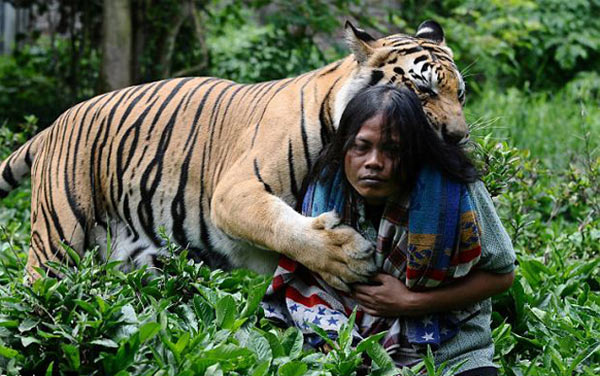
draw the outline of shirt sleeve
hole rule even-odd
[[[478,181],[468,185],[468,190],[474,205],[481,232],[481,240],[482,252],[481,257],[476,267],[488,271],[501,274],[508,273],[514,270],[516,258],[514,249],[510,238],[499,218],[491,198],[482,181]]]

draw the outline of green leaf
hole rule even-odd
[[[241,313],[241,317],[249,317],[255,313],[269,285],[269,281],[265,281],[265,282],[258,286],[253,288],[249,291],[247,300],[244,308]]]
[[[97,309],[91,304],[85,301],[79,299],[75,299],[74,302],[80,307],[92,315],[96,316],[100,316],[100,315]]]
[[[207,325],[211,325],[215,317],[215,314],[213,309],[211,306],[205,299],[198,295],[196,295],[193,300],[193,307],[197,317],[203,324]]]
[[[259,362],[269,361],[270,362],[273,358],[273,354],[269,342],[266,338],[256,331],[250,331],[249,335],[249,339],[246,347],[254,352]]]
[[[137,324],[139,322],[136,314],[135,310],[131,304],[125,304],[121,309],[121,316],[122,314],[120,321],[133,324]]]
[[[360,341],[356,348],[357,352],[363,352],[367,351],[368,348],[375,346],[381,346],[379,343],[382,338],[384,337],[387,332],[388,331],[384,331],[368,337]]]
[[[306,364],[299,361],[293,361],[288,363],[287,363],[280,367],[278,371],[278,376],[299,376],[303,375],[307,372],[308,368]]]
[[[334,349],[338,348],[338,346],[329,338],[328,334],[325,330],[318,326],[312,323],[308,322],[307,323],[311,329],[329,345]]]
[[[216,317],[217,325],[223,328],[228,329],[232,328],[235,320],[236,313],[237,313],[235,301],[231,295],[226,295],[218,301],[216,308]]]
[[[11,348],[0,345],[0,356],[7,358],[13,358],[17,356],[19,354],[18,351]]]
[[[431,350],[431,348],[428,344],[427,349],[427,354],[423,359],[428,376],[435,375],[436,375],[435,368],[435,360]]]
[[[275,358],[281,357],[286,355],[285,351],[280,341],[279,337],[274,334],[270,332],[262,332],[263,336],[267,339],[270,345],[273,356]]]
[[[352,344],[353,340],[354,322],[355,324],[357,308],[355,308],[349,318],[347,322],[342,325],[339,331],[338,342],[341,348],[343,349],[344,353],[348,353]]]
[[[281,343],[286,355],[292,360],[298,358],[301,354],[304,340],[302,332],[298,328],[294,327],[289,327],[284,334],[284,337]]]
[[[148,322],[150,323],[143,324],[140,328],[139,330],[140,342],[143,343],[151,339],[161,330],[161,326],[159,323],[153,322]]]
[[[63,248],[67,253],[71,260],[75,265],[75,266],[79,268],[81,261],[80,255],[74,250],[70,247],[64,244],[62,246]]]
[[[598,342],[581,351],[575,358],[570,365],[568,369],[565,374],[568,375],[572,375],[579,364],[580,364],[590,357],[595,353],[600,351],[600,342]]]
[[[35,320],[30,318],[27,318],[21,322],[18,328],[19,332],[23,333],[32,329],[39,323],[39,320]]]
[[[104,338],[100,339],[99,339],[91,341],[90,344],[98,345],[101,346],[109,348],[118,348],[119,346],[116,342],[110,339]]]
[[[41,343],[39,339],[38,339],[34,337],[28,336],[26,337],[21,337],[21,342],[23,346],[23,347],[27,347],[32,343],[36,343],[40,344]]]
[[[47,376],[51,376],[53,375],[53,371],[54,361],[51,361],[47,369],[46,368],[46,372],[45,375]]]
[[[389,369],[394,367],[394,363],[389,355],[382,346],[378,343],[374,343],[370,346],[366,347],[366,351],[369,356],[376,365],[380,368]]]
[[[0,319],[0,327],[15,328],[19,326],[19,322],[16,320]]]
[[[187,346],[189,342],[190,336],[189,332],[185,332],[178,340],[174,347],[176,352],[181,355],[183,351]]]
[[[80,356],[79,349],[77,346],[69,344],[61,344],[61,349],[62,349],[71,368],[71,369],[76,371],[79,370],[80,364]]]
[[[266,376],[268,373],[270,367],[270,363],[269,361],[265,361],[265,362],[260,363],[256,366],[252,372],[251,376]]]

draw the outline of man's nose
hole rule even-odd
[[[368,154],[367,159],[365,166],[366,167],[370,169],[381,169],[383,166],[383,153],[376,149],[374,149]]]

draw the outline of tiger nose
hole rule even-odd
[[[469,131],[464,132],[462,131],[448,131],[445,124],[442,128],[442,133],[444,141],[449,144],[458,145],[462,145],[466,143],[469,139]]]

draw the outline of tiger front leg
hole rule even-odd
[[[339,218],[333,213],[329,212],[313,218],[303,216],[295,211],[281,199],[274,195],[265,191],[264,186],[256,180],[248,180],[241,182],[235,182],[230,179],[223,179],[217,186],[212,200],[211,220],[219,229],[232,237],[249,242],[258,247],[278,252],[302,264],[319,275],[332,286],[343,291],[349,291],[349,284],[366,281],[376,270],[373,258],[373,246],[351,227],[340,224]]]

